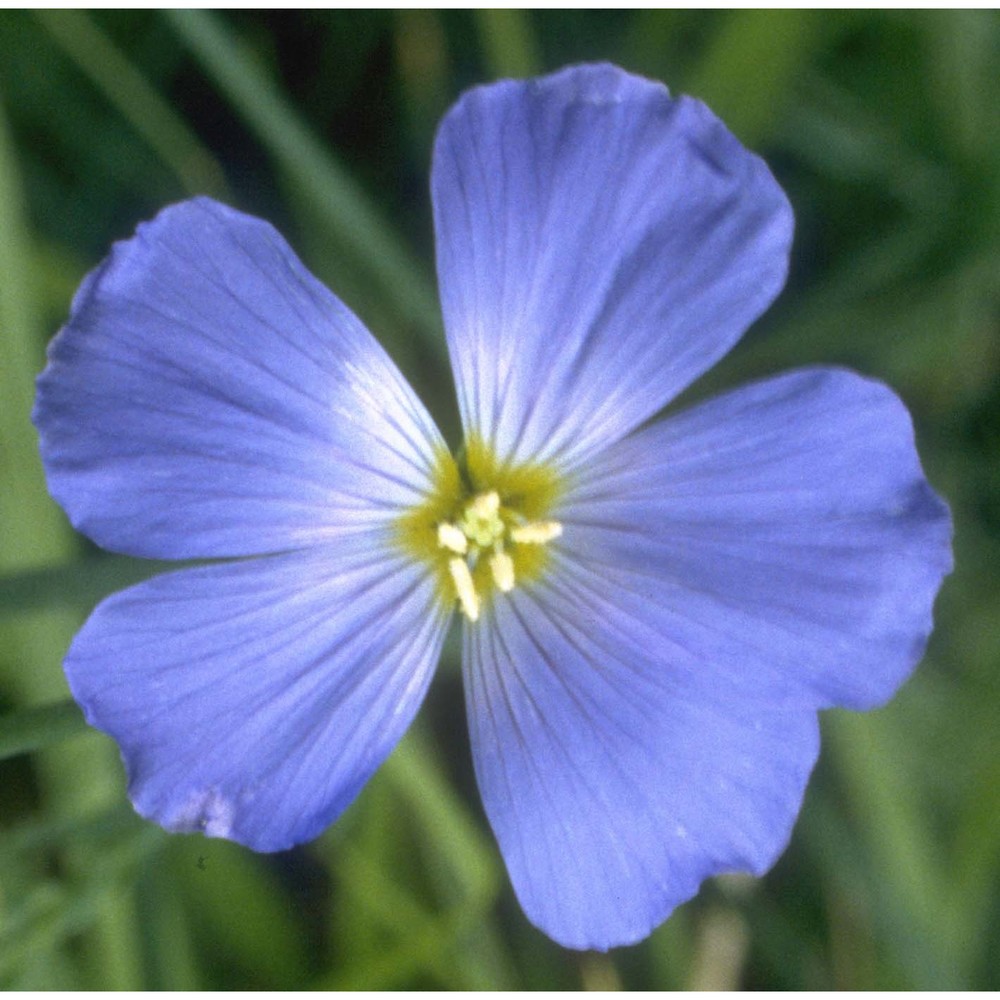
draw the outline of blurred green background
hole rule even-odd
[[[572,988],[960,988],[1000,986],[1000,377],[1000,23],[995,12],[279,13],[100,12],[0,13],[0,790],[0,986],[11,988]],[[703,393],[804,363],[842,363],[889,382],[911,406],[926,471],[955,513],[957,569],[937,602],[937,628],[924,663],[889,707],[863,717],[834,711],[824,717],[824,749],[789,849],[766,879],[716,879],[641,945],[602,956],[564,952],[528,925],[514,900],[474,789],[457,669],[446,661],[416,727],[342,820],[312,845],[267,858],[223,842],[167,835],[130,812],[115,746],[84,726],[68,699],[59,663],[72,635],[96,600],[156,568],[102,554],[73,533],[46,493],[28,415],[46,341],[64,321],[75,286],[117,240],[165,204],[204,191],[271,221],[389,348],[442,425],[454,433],[457,419],[437,313],[427,179],[433,129],[448,105],[470,84],[605,58],[704,99],[746,143],[766,157],[794,203],[798,224],[791,279],[781,300],[695,392]]]

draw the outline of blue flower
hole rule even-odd
[[[648,420],[727,352],[783,286],[793,215],[772,174],[700,103],[606,65],[473,89],[447,114],[435,142],[432,183],[440,290],[465,439],[456,458],[389,357],[343,304],[313,278],[271,226],[203,198],[167,208],[86,278],[40,378],[35,416],[51,491],[80,530],[105,548],[148,558],[226,560],[161,576],[105,600],[78,634],[65,660],[70,687],[92,723],[120,743],[136,809],[171,830],[200,830],[270,852],[313,838],[343,811],[400,738],[422,701],[451,619],[461,618],[465,690],[478,786],[517,894],[530,920],[565,946],[601,948],[640,940],[715,872],[767,870],[786,844],[818,751],[817,709],[832,705],[867,708],[889,699],[923,654],[936,592],[951,563],[949,513],[923,478],[906,409],[885,386],[837,368],[807,368],[754,384],[652,424]]]

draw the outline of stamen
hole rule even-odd
[[[456,557],[449,560],[448,567],[455,586],[459,602],[463,612],[473,622],[478,619],[480,610],[480,599],[475,590],[474,584],[470,569],[463,559]]]
[[[494,553],[490,558],[489,563],[494,582],[500,591],[507,593],[514,589],[515,581],[515,574],[513,561],[507,552],[500,551]]]
[[[469,504],[468,510],[475,516],[485,520],[489,520],[498,513],[500,506],[500,499],[497,491],[490,491],[490,492],[476,496],[473,501]]]
[[[543,521],[541,522],[531,522],[510,528],[510,536],[513,541],[520,544],[545,544],[561,536],[563,531],[561,523],[554,521]]]
[[[447,566],[461,611],[471,621],[476,622],[481,615],[483,599],[494,589],[502,593],[509,593],[514,589],[518,576],[518,549],[505,551],[505,545],[541,546],[562,535],[562,525],[555,521],[526,521],[518,512],[504,510],[498,491],[490,489],[467,500],[458,520],[437,522],[436,529],[438,548],[448,551]],[[481,557],[488,562],[490,576],[486,577],[476,566]],[[527,566],[533,565],[529,556]]]
[[[451,523],[443,523],[438,525],[437,534],[439,546],[460,555],[464,555],[468,550],[468,539],[461,529]]]

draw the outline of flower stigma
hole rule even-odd
[[[562,535],[562,524],[548,516],[561,490],[558,476],[549,467],[540,465],[512,466],[498,461],[492,451],[475,438],[469,439],[457,462],[450,454],[439,455],[432,494],[421,504],[398,521],[398,537],[405,549],[430,565],[435,573],[441,599],[450,606],[455,604],[470,622],[478,621],[483,608],[496,592],[509,593],[518,585],[532,581],[542,573],[548,558],[547,545]]]

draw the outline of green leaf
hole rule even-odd
[[[744,142],[754,146],[769,137],[776,127],[793,97],[796,83],[821,46],[831,44],[841,29],[842,16],[825,12],[783,9],[779,10],[741,10],[728,12],[719,30],[714,33],[695,70],[684,82],[684,90],[704,100]]]
[[[179,568],[188,564],[136,559],[119,556],[100,556],[55,567],[24,571],[0,577],[0,618],[41,610],[68,609],[78,612],[87,611],[108,594],[143,581],[162,571]]]
[[[90,731],[79,707],[72,700],[36,708],[23,709],[0,717],[0,759],[34,751]]]
[[[234,843],[195,836],[172,836],[169,841],[167,854],[192,923],[209,942],[213,965],[233,963],[256,983],[263,986],[291,988],[304,984],[307,964],[307,948],[301,916],[296,910],[287,887],[264,858]]]
[[[105,96],[176,176],[183,188],[190,193],[207,193],[221,195],[225,190],[225,182],[220,167],[187,124],[147,81],[145,77],[84,11],[68,10],[37,10],[33,12],[64,52]]]
[[[487,64],[491,75],[496,78],[522,78],[536,75],[542,71],[542,60],[532,26],[530,11],[511,8],[499,9],[476,8],[473,13]]]
[[[97,936],[103,964],[97,963],[92,988],[138,988],[136,965],[130,949],[121,947],[131,928],[118,925],[128,911],[121,904],[127,897],[126,888],[140,862],[162,844],[162,831],[146,826],[92,858],[92,866],[79,879],[71,882],[40,881],[30,893],[9,911],[0,932],[0,983],[7,981],[21,966],[49,953],[70,937],[89,931]],[[109,940],[116,935],[120,940],[114,943]]]

